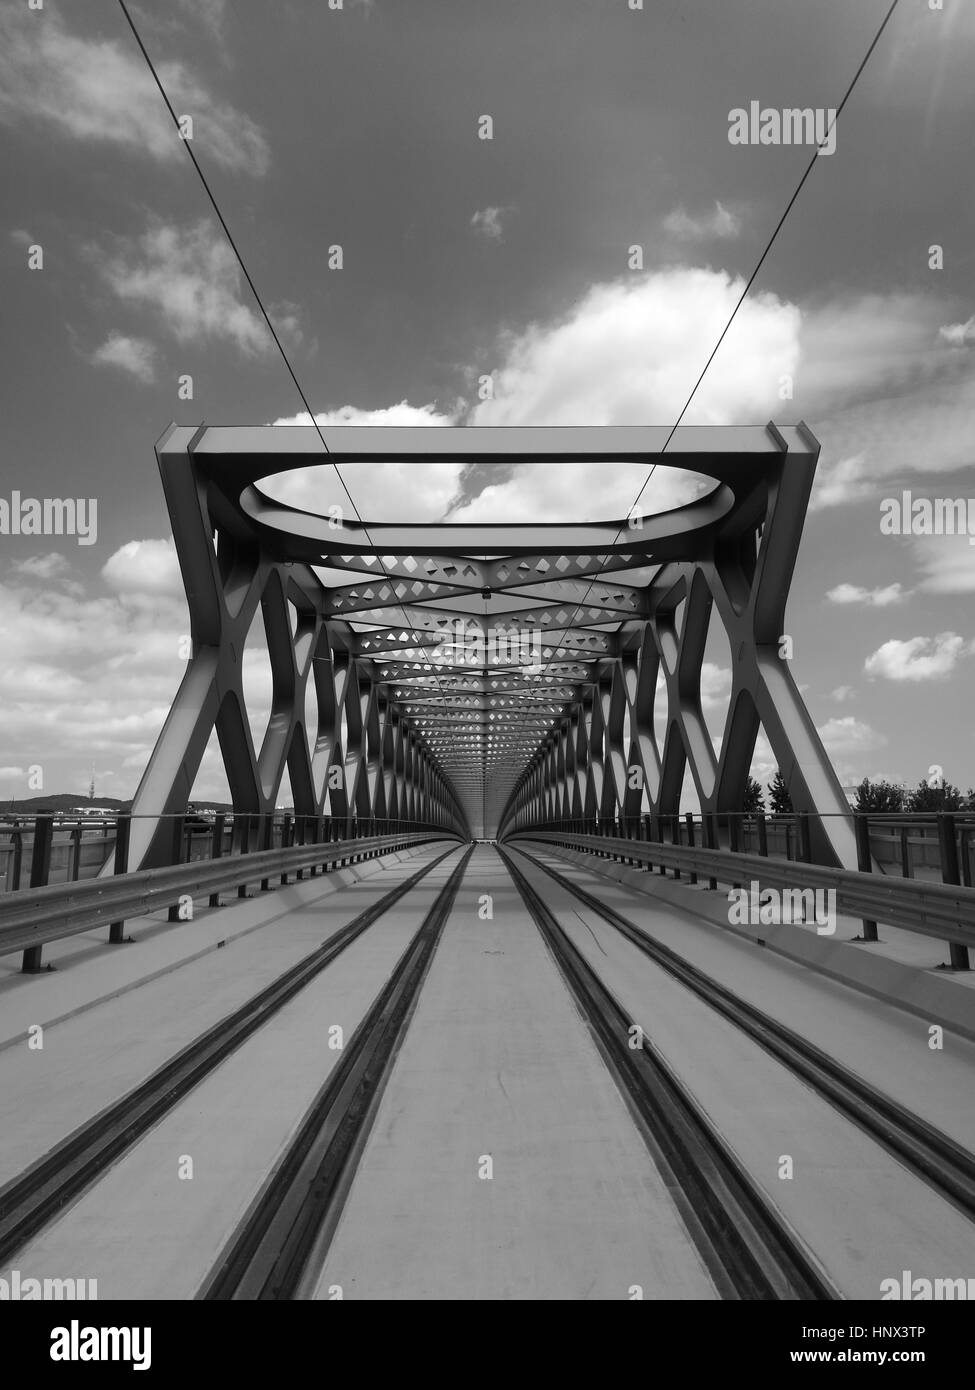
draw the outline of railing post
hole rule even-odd
[[[757,812],[758,840],[759,854],[763,857],[768,857],[768,845],[767,826],[765,812]]]
[[[693,813],[688,811],[685,815],[685,823],[687,832],[688,846],[691,851],[695,848],[695,831]],[[697,873],[692,867],[689,871],[689,882],[693,885],[697,885]]]
[[[680,820],[679,813],[674,813],[671,817],[671,842],[673,846],[679,850],[680,846]],[[678,863],[674,868],[673,875],[675,880],[681,879],[681,871]]]
[[[858,870],[865,873],[872,873],[873,867],[869,836],[869,818],[865,813],[857,812],[853,814],[857,850]],[[862,942],[875,942],[879,940],[876,920],[863,918],[862,923]]]
[[[735,814],[728,812],[729,850],[733,853],[740,853],[741,849],[740,840],[740,827],[739,822]],[[741,882],[736,878],[732,880],[732,887],[736,889],[741,889]]]
[[[293,824],[291,816],[286,814],[283,819],[281,839],[281,845],[282,851],[290,848],[293,843]],[[280,874],[280,884],[283,886],[289,884],[289,876],[287,871]]]
[[[954,814],[949,813],[939,813],[937,821],[943,883],[960,886],[960,877],[956,838]],[[968,948],[964,945],[949,941],[951,968],[957,970],[966,970],[970,968]]]
[[[72,850],[70,879],[74,882],[78,881],[80,874],[80,863],[83,829],[80,824],[71,831]]]
[[[241,858],[250,852],[251,816],[250,812],[243,812],[236,816],[239,854]],[[247,884],[246,879],[238,885],[237,892],[238,899],[243,900],[247,899]]]
[[[273,847],[273,812],[264,812],[259,814],[258,823],[258,850],[263,851],[270,851]],[[270,891],[270,880],[267,876],[260,880],[260,891]]]
[[[712,850],[717,849],[716,816],[712,813],[703,812],[702,817],[702,828],[704,847]],[[717,889],[717,879],[709,875],[708,882],[708,889],[712,891]]]
[[[49,815],[36,816],[34,827],[34,834],[29,887],[34,888],[46,886],[48,882],[53,840],[53,817]],[[41,970],[42,946],[34,946],[24,950],[22,962],[22,973],[36,973]]]
[[[23,834],[19,828],[14,828],[11,833],[12,857],[12,863],[8,877],[8,891],[19,890],[21,882],[23,855]]]
[[[131,824],[131,817],[129,813],[123,813],[116,818],[116,838],[114,850],[113,873],[117,875],[125,874],[128,869],[128,859]],[[121,944],[124,940],[124,919],[110,923],[108,940],[110,944]]]
[[[320,842],[320,819],[317,814],[311,817],[312,824],[311,829],[311,844],[317,847]],[[318,872],[318,864],[312,863],[309,868],[309,877],[313,878],[317,876]]]
[[[331,817],[322,817],[322,841],[326,846],[332,843],[333,834]],[[322,870],[323,874],[327,874],[330,870],[331,866],[325,857],[323,857],[322,864]]]
[[[223,857],[223,842],[225,822],[224,813],[217,813],[213,822],[211,844],[211,860],[216,860]],[[220,895],[218,891],[210,894],[208,904],[211,908],[220,907]]]
[[[169,863],[176,866],[184,862],[185,817],[181,815],[176,815],[172,817]],[[168,921],[171,923],[181,921],[178,903],[168,907]]]
[[[305,844],[306,832],[306,819],[304,815],[300,814],[295,816],[294,827],[294,834],[293,843],[302,846]],[[301,867],[296,870],[296,881],[301,881],[304,877],[304,871]]]

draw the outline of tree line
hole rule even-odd
[[[932,782],[922,778],[916,788],[905,788],[883,779],[876,781],[864,778],[856,788],[855,811],[868,813],[909,813],[975,811],[975,787],[964,793],[958,787],[943,779]],[[788,788],[780,770],[776,769],[775,777],[767,786],[769,800],[767,806],[762,785],[750,775],[747,780],[742,809],[751,814],[768,811],[777,814],[792,812],[794,808]]]

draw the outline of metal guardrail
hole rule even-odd
[[[65,882],[96,876],[113,848],[116,840],[115,819],[84,822],[54,816],[53,821],[52,841],[49,868],[50,881]],[[11,892],[27,886],[31,870],[37,818],[19,818],[15,821],[0,817],[0,892]]]
[[[539,823],[524,830],[544,830],[586,835],[615,836],[693,847],[697,845],[809,861],[814,823],[821,818],[813,813],[789,812],[721,812],[703,816],[699,813],[623,815],[617,818],[575,818]],[[904,877],[939,875],[943,880],[972,887],[975,878],[975,811],[908,813],[861,812],[850,809],[849,816],[857,845],[858,869],[899,872]]]
[[[557,844],[673,872],[677,877],[686,872],[692,882],[705,877],[713,889],[719,882],[739,888],[755,880],[763,887],[794,890],[835,890],[837,911],[875,925],[877,921],[946,942],[951,948],[951,965],[958,969],[969,969],[968,950],[975,947],[975,889],[951,883],[934,883],[875,874],[706,847],[689,847],[632,839],[527,829],[509,837],[511,841],[532,840]]]
[[[170,920],[177,921],[181,901],[207,896],[211,906],[218,906],[220,894],[236,889],[239,897],[245,897],[248,884],[260,883],[261,890],[269,890],[272,877],[287,884],[289,875],[344,865],[427,842],[458,837],[436,827],[393,834],[316,843],[232,855],[99,878],[27,889],[0,896],[0,956],[24,950],[23,970],[31,974],[41,968],[41,951],[45,944],[97,928],[110,927],[109,942],[122,942],[125,920],[168,908]]]
[[[30,816],[0,816],[0,893],[128,871],[129,833],[133,822],[129,813],[82,819],[52,811]],[[290,812],[274,813],[223,812],[204,815],[190,812],[158,818],[169,825],[167,856],[169,863],[182,863],[195,858],[216,858],[235,851],[246,839],[247,847],[264,849],[288,847],[296,843],[321,842],[429,828],[422,823],[391,819],[323,816]]]

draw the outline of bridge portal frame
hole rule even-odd
[[[781,651],[786,604],[820,447],[806,425],[763,427],[656,428],[325,428],[328,456],[314,427],[169,427],[156,449],[190,611],[193,654],[133,804],[132,863],[163,862],[165,835],[154,817],[183,812],[211,732],[216,729],[236,811],[271,811],[287,767],[298,814],[424,819],[463,835],[503,836],[557,818],[677,813],[686,766],[704,812],[739,811],[759,726],[763,726],[797,811],[813,813],[813,855],[821,862],[853,867],[857,856],[849,806]],[[330,464],[345,465],[356,496],[355,464],[378,461],[426,463],[446,460],[485,465],[565,461],[657,463],[706,475],[714,481],[707,494],[669,512],[578,523],[454,524],[339,520],[274,501],[260,481],[281,472]],[[532,624],[544,644],[541,670],[490,666],[474,672],[433,652],[459,613],[473,623]],[[701,707],[701,668],[712,611],[727,632],[732,658],[732,691],[719,757],[715,754]],[[271,716],[259,751],[250,737],[243,686],[243,649],[258,604],[263,611],[273,683]],[[659,693],[666,694],[665,733],[660,747],[653,717]],[[314,567],[349,571],[350,584],[324,584]],[[305,702],[313,687],[318,732],[306,737]],[[632,785],[635,766],[647,792]]]

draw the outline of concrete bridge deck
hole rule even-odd
[[[690,1204],[654,1150],[500,855],[483,844],[469,858],[402,1031],[375,1083],[368,1116],[330,1215],[314,1243],[295,1297],[383,1299],[703,1299],[733,1296],[703,1250]],[[133,924],[134,946],[62,943],[51,975],[8,977],[0,986],[5,1046],[0,1047],[0,1184],[10,1184],[61,1142],[135,1090],[164,1064],[427,863],[446,857],[66,1204],[2,1262],[27,1273],[95,1278],[101,1299],[197,1297],[244,1221],[260,1206],[312,1106],[464,856],[456,842],[442,842],[226,906],[162,931],[154,921]],[[714,1012],[537,866],[515,854],[568,938],[678,1079],[775,1215],[840,1297],[872,1299],[904,1269],[966,1279],[975,1265],[971,1222],[953,1203],[732,1024]],[[643,891],[608,879],[603,862],[567,864],[564,855],[525,846],[706,973],[802,1036],[968,1152],[975,1150],[975,1043],[949,1030],[935,1050],[923,1018],[719,927],[696,911],[691,889],[675,904],[644,875]],[[29,1046],[29,1029],[43,1026],[43,1047]]]

